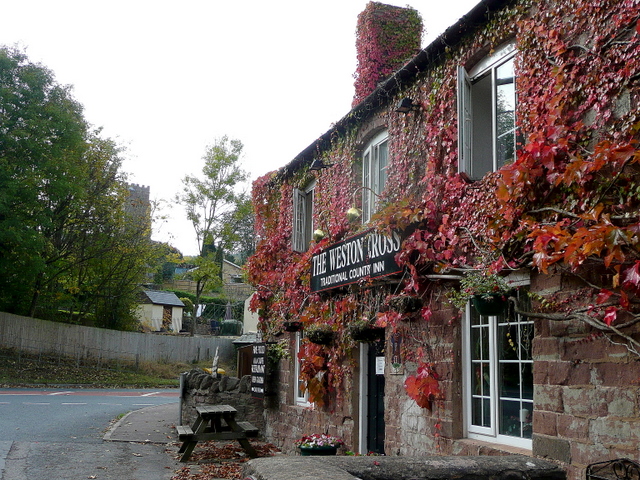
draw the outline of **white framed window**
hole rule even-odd
[[[362,188],[362,215],[363,223],[369,222],[377,207],[377,201],[378,197],[382,192],[385,186],[387,177],[388,157],[388,135],[387,131],[383,131],[375,136],[367,145],[362,154],[362,186],[367,188]]]
[[[468,73],[464,67],[458,67],[458,121],[459,171],[465,173],[472,179],[479,179],[489,172],[497,170],[515,159],[517,134],[515,120],[516,100],[514,62],[516,51],[513,43],[500,48],[477,64]]]
[[[292,250],[299,252],[305,252],[309,247],[312,238],[313,226],[313,214],[314,194],[315,182],[303,190],[297,189],[293,189],[293,219],[292,242]]]
[[[304,381],[301,379],[300,374],[301,362],[299,358],[299,354],[303,335],[299,330],[295,335],[295,350],[294,348],[295,356],[294,355],[295,363],[295,379],[294,383],[295,393],[295,401],[296,405],[307,407],[311,405],[308,396],[308,392],[305,388]]]
[[[518,315],[511,319],[505,314],[494,316],[485,316],[478,314],[470,304],[465,311],[463,344],[465,411],[466,434],[470,438],[531,449],[532,445],[533,391],[533,367],[532,348],[534,324],[532,320]],[[520,301],[526,299],[526,287],[521,287],[518,293]]]

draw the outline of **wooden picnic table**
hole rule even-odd
[[[220,440],[237,440],[248,455],[252,458],[257,457],[257,453],[247,438],[258,434],[258,429],[249,422],[241,421],[236,421],[237,410],[233,407],[228,405],[209,405],[196,407],[197,417],[192,427],[184,426],[176,426],[179,440],[183,442],[179,451],[182,455],[180,462],[188,461],[195,447],[199,441]]]

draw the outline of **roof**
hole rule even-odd
[[[144,297],[143,298],[142,303],[150,303],[159,305],[185,307],[184,303],[172,292],[153,290],[144,290],[143,293]]]
[[[332,139],[337,134],[343,134],[351,127],[361,122],[375,113],[377,109],[389,102],[400,91],[414,82],[419,74],[425,71],[440,59],[448,49],[457,44],[469,32],[486,23],[493,14],[515,0],[481,0],[476,6],[414,57],[382,83],[369,95],[350,110],[348,114],[333,125],[329,130],[296,156],[293,160],[279,170],[280,175],[287,177],[307,163],[311,163],[318,153],[330,148]]]

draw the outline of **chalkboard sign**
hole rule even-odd
[[[251,367],[251,397],[261,399],[264,397],[265,389],[266,358],[267,347],[265,343],[255,343],[253,346],[253,353]]]

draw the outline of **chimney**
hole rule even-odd
[[[354,76],[355,95],[353,99],[352,108],[374,91],[378,84],[387,78],[418,53],[421,47],[421,40],[423,27],[421,17],[415,9],[409,7],[405,8],[393,6],[371,1],[359,15],[356,34],[357,66]]]

